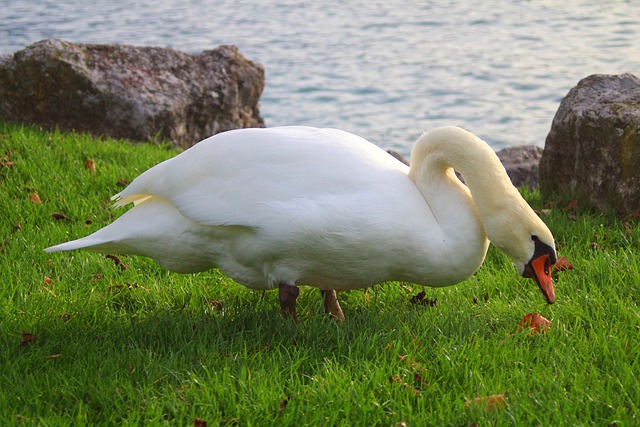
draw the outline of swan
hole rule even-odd
[[[482,139],[459,127],[438,127],[422,135],[413,146],[409,167],[365,139],[345,131],[304,127],[285,127],[240,129],[217,134],[144,172],[113,198],[116,206],[135,205],[114,222],[84,238],[46,248],[46,252],[83,249],[105,253],[124,253],[150,257],[167,269],[182,273],[195,273],[217,267],[241,285],[262,290],[278,288],[282,312],[298,322],[295,305],[300,285],[316,286],[323,294],[325,312],[340,320],[345,318],[334,291],[362,288],[389,281],[403,281],[438,287],[456,284],[471,276],[483,264],[490,242],[510,257],[520,275],[534,279],[549,304],[556,300],[550,269],[557,259],[553,235],[512,184],[494,151]],[[461,174],[466,185],[455,176],[454,169]]]

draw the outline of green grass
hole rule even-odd
[[[8,425],[193,425],[198,418],[209,426],[314,425],[469,425],[639,425],[640,401],[640,232],[637,221],[626,225],[612,216],[562,210],[562,200],[545,217],[558,242],[560,254],[567,257],[576,268],[555,274],[557,303],[549,307],[533,282],[519,277],[507,257],[492,247],[484,266],[466,282],[446,289],[426,289],[426,298],[437,300],[435,306],[408,301],[423,288],[414,285],[394,283],[338,294],[347,319],[340,325],[322,316],[320,295],[316,289],[303,288],[299,300],[299,326],[281,317],[276,294],[250,291],[214,270],[196,275],[171,274],[144,257],[121,257],[128,270],[102,255],[85,252],[44,254],[42,248],[98,230],[121,213],[108,207],[107,198],[147,168],[178,153],[161,146],[137,145],[68,133],[47,133],[31,128],[0,124],[0,375],[0,419]],[[554,323],[545,335],[514,330],[524,315],[537,311]],[[480,406],[464,407],[467,399],[505,393],[507,404],[492,411]],[[535,193],[525,195],[536,209],[546,203]],[[95,159],[96,171],[92,176],[85,167],[86,159]],[[42,203],[32,203],[30,194],[37,193]],[[69,219],[53,218],[54,211]]]

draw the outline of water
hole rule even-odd
[[[171,47],[193,53],[222,44],[236,44],[245,56],[266,66],[267,83],[261,102],[261,112],[268,126],[295,124],[334,127],[354,132],[385,148],[394,148],[407,156],[415,139],[425,130],[448,124],[460,125],[484,138],[496,149],[512,145],[535,144],[542,146],[560,100],[581,78],[594,73],[616,74],[628,72],[640,75],[640,1],[590,0],[552,1],[485,0],[481,2],[457,1],[377,0],[312,1],[292,0],[152,0],[95,2],[36,0],[0,1],[0,53],[12,53],[39,39],[56,38],[87,43],[120,43]]]

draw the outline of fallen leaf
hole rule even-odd
[[[600,250],[604,249],[604,247],[598,243],[596,242],[592,242],[591,241],[590,246],[592,249]]]
[[[557,272],[574,269],[574,267],[570,261],[569,262],[567,258],[560,256],[557,260],[553,267],[553,272],[557,271]]]
[[[128,265],[124,264],[118,256],[111,254],[106,254],[105,257],[113,260],[115,265],[120,267],[122,271],[123,270],[128,270]]]
[[[417,371],[415,372],[414,373],[414,381],[419,384],[422,385],[427,386],[429,385],[428,381],[424,378],[420,372],[421,371]]]
[[[537,313],[531,313],[526,315],[518,325],[518,330],[527,328],[531,329],[530,334],[537,333],[545,333],[551,328],[552,322],[547,319],[541,315]]]
[[[34,341],[36,337],[32,334],[27,332],[22,332],[22,335],[21,346],[25,346],[29,344]]]
[[[484,410],[496,410],[501,408],[506,405],[506,396],[503,392],[503,394],[499,394],[490,396],[477,397],[466,401],[464,407],[469,408],[475,406],[484,406]]]
[[[131,283],[129,283],[113,285],[114,286],[109,287],[109,290],[121,290],[125,288],[130,289],[136,289],[141,288],[139,284],[135,282]]]
[[[594,233],[593,238],[595,240],[607,240],[608,238],[608,234],[606,233]]]
[[[289,398],[284,398],[286,399],[282,399],[279,403],[279,407],[278,414],[282,414],[286,408],[286,407],[289,402]]]
[[[31,202],[35,204],[39,204],[42,203],[42,202],[38,194],[34,192],[35,193],[30,193],[29,198]]]
[[[199,418],[195,418],[193,421],[193,423],[194,427],[207,427],[207,421],[204,420]]]
[[[88,170],[89,174],[94,175],[96,172],[96,164],[94,159],[92,158],[90,158],[85,161],[85,168]]]
[[[565,204],[562,208],[566,211],[573,212],[577,210],[578,206],[578,201],[577,199],[573,199]]]
[[[209,304],[215,309],[222,309],[222,302],[214,299],[208,299]]]
[[[409,301],[410,303],[423,305],[427,305],[431,307],[435,307],[437,304],[437,299],[433,298],[435,299],[426,298],[426,291],[422,291],[417,294],[411,297]]]
[[[627,215],[627,219],[632,220],[636,219],[634,220],[640,219],[640,209],[632,212]]]
[[[45,275],[44,276],[44,280],[45,286],[52,284],[52,279],[49,277]]]
[[[49,358],[56,359],[61,357],[63,355],[60,353],[58,354],[54,354],[50,356],[49,357]]]
[[[397,373],[396,375],[389,377],[389,380],[390,384],[395,384],[393,383],[399,384],[417,396],[421,393],[414,387],[405,382],[404,381]]]
[[[56,293],[45,284],[44,289],[45,290],[51,294],[54,298],[56,298],[58,297]]]
[[[64,221],[70,220],[70,218],[63,214],[58,212],[55,212],[51,214],[52,217],[57,220],[66,220]]]
[[[9,168],[9,169],[13,168],[15,164],[14,163],[13,161],[9,160],[9,156],[5,156],[5,157],[0,158],[0,167]]]

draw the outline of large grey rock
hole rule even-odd
[[[552,126],[547,138],[540,165],[540,183],[543,194],[559,193],[577,196],[584,205],[603,210],[613,208],[622,214],[640,209],[640,79],[630,74],[616,75],[592,75],[581,80],[564,98],[553,120]]]
[[[539,167],[539,162],[543,151],[540,147],[532,145],[519,146],[509,147],[501,150],[496,153],[504,166],[513,184],[517,187],[527,187],[530,189],[537,189],[539,185],[538,177]]]
[[[222,46],[193,55],[166,48],[113,45],[80,44],[50,39],[35,43],[12,55],[0,59],[0,120],[31,123],[48,128],[83,131],[140,141],[167,139],[177,146],[187,147],[204,138],[221,131],[246,127],[265,127],[259,112],[258,102],[264,87],[264,68],[244,58],[235,46]]]

